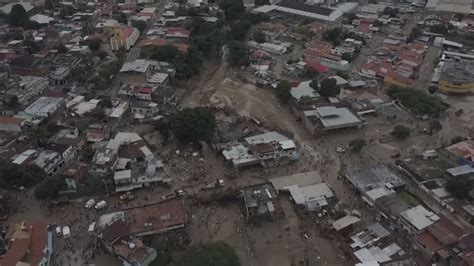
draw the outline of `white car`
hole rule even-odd
[[[93,207],[95,205],[96,201],[94,199],[90,199],[86,202],[85,207],[85,209],[89,209]]]
[[[343,147],[337,147],[336,150],[337,153],[344,153],[346,149]]]
[[[106,201],[103,200],[99,202],[93,207],[97,210],[98,210],[102,209],[106,207]]]
[[[62,230],[60,226],[57,226],[55,229],[57,236],[62,236]]]

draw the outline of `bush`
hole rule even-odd
[[[91,52],[95,52],[99,50],[101,47],[101,40],[99,39],[93,39],[89,41],[88,46],[88,47]]]
[[[356,152],[360,152],[365,145],[366,145],[366,141],[363,139],[353,139],[349,144],[349,145],[352,149],[352,151]]]
[[[189,247],[184,253],[183,255],[178,258],[175,265],[178,266],[240,266],[240,260],[234,249],[224,242],[220,241],[220,242],[211,243],[198,245]]]
[[[176,114],[171,117],[170,121],[170,125],[173,133],[179,142],[184,143],[203,141],[209,140],[213,137],[216,127],[216,121],[213,113],[209,109],[205,108],[197,107],[199,108],[187,108],[180,111]]]
[[[59,192],[60,191],[66,188],[66,184],[63,176],[55,176],[54,177],[50,177],[46,179],[40,184],[35,188],[35,198],[45,200],[53,200],[58,198]]]
[[[320,84],[320,88],[319,93],[321,96],[328,97],[333,97],[339,95],[340,91],[340,89],[341,88],[337,87],[337,83],[336,79],[331,78],[323,80]]]
[[[458,199],[469,199],[470,197],[469,193],[474,189],[474,180],[473,180],[468,176],[462,176],[464,177],[459,177],[449,178],[446,184],[446,190],[454,197]]]
[[[410,129],[401,125],[396,125],[398,126],[395,126],[392,132],[392,135],[399,139],[403,139],[407,138],[410,134]]]
[[[437,117],[449,107],[449,105],[436,98],[433,97],[421,91],[412,89],[404,89],[396,87],[391,87],[387,93],[391,98],[395,100],[399,100],[403,105],[416,115],[428,115],[432,116]]]
[[[289,82],[287,81],[282,81],[280,82],[279,82],[275,90],[276,96],[282,103],[288,103],[292,97],[290,93],[291,86]]]

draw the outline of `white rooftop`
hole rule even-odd
[[[284,141],[289,140],[287,137],[275,131],[271,131],[273,132],[270,132],[245,138],[245,140],[249,145],[253,145],[265,143],[276,142],[280,142]]]
[[[418,230],[422,230],[434,223],[440,219],[441,218],[434,213],[430,211],[429,211],[419,204],[418,206],[412,208],[400,213],[401,216]]]
[[[34,7],[34,5],[30,3],[26,2],[17,2],[13,3],[7,4],[0,8],[0,11],[8,15],[8,13],[9,15],[13,6],[18,4],[22,5],[26,12],[27,12],[31,11]]]
[[[147,72],[150,67],[156,63],[153,61],[141,59],[138,59],[132,62],[128,62],[124,63],[121,69],[120,68],[120,72],[134,72],[143,73]]]
[[[114,173],[114,180],[117,181],[125,179],[130,179],[131,177],[131,171],[129,168],[128,170],[116,171]]]
[[[304,111],[305,116],[309,117],[312,116],[316,116],[319,120],[324,128],[329,129],[335,129],[353,126],[359,126],[363,122],[347,108],[343,107],[337,108],[333,106],[325,106],[323,107],[319,107],[313,110]]]
[[[320,96],[314,89],[310,86],[311,80],[307,81],[300,82],[297,87],[292,87],[290,90],[290,95],[291,93],[292,97],[299,101],[302,97],[316,98]]]
[[[40,97],[23,111],[27,114],[29,114],[34,116],[43,117],[47,117],[57,110],[60,106],[63,100],[63,98],[46,97]]]
[[[339,231],[343,229],[356,223],[360,222],[360,219],[354,216],[347,215],[337,220],[332,223],[333,228],[337,231]]]
[[[36,15],[30,17],[30,20],[33,21],[34,21],[40,24],[48,24],[52,21],[54,21],[54,18],[44,15],[40,14],[36,14]]]

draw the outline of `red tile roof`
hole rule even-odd
[[[439,240],[442,244],[446,245],[450,245],[458,241],[465,233],[462,229],[453,223],[443,215],[439,215],[440,219],[435,223],[428,227],[428,231]]]
[[[24,120],[24,119],[12,117],[4,116],[0,116],[0,124],[18,125],[22,123]]]
[[[434,253],[439,250],[443,248],[443,247],[442,243],[437,240],[430,232],[426,231],[417,236],[416,238],[417,242],[423,246],[426,249],[432,253]]]
[[[146,87],[137,87],[139,88],[135,88],[135,92],[146,94],[151,94],[153,92],[152,88]]]

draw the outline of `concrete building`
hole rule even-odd
[[[305,100],[313,100],[319,98],[320,95],[316,92],[317,91],[310,86],[310,85],[312,81],[308,80],[309,81],[304,81],[300,82],[297,86],[293,87],[290,89],[290,93],[292,96],[296,101]]]
[[[243,189],[244,199],[246,211],[246,217],[247,221],[250,221],[258,219],[273,219],[278,217],[282,214],[282,210],[278,198],[278,196],[272,184],[270,183],[264,183],[246,187]]]
[[[43,60],[34,57],[30,55],[24,55],[15,58],[11,60],[9,64],[10,68],[12,74],[17,74],[23,76],[29,76],[46,77],[49,73],[49,67]]]
[[[64,161],[60,153],[50,150],[43,150],[38,153],[38,154],[36,158],[34,159],[33,163],[41,169],[42,169],[47,176],[51,176],[57,172],[64,164]]]
[[[328,131],[339,129],[360,127],[363,125],[363,121],[356,115],[351,112],[348,108],[344,107],[325,106],[323,107],[317,107],[313,110],[303,111],[304,117],[304,122],[306,127],[312,134],[317,135],[326,133]]]
[[[63,98],[45,97],[40,97],[34,102],[30,105],[24,110],[24,113],[40,118],[47,118],[55,115],[63,109],[64,105],[64,103]]]
[[[462,62],[454,61],[446,61],[443,66],[442,73],[438,82],[438,88],[445,93],[462,94],[470,93],[474,92],[474,61],[466,61]]]
[[[400,214],[399,224],[404,231],[412,237],[414,237],[419,234],[423,232],[426,228],[438,221],[440,217],[432,212],[426,209],[423,206],[419,205],[415,207],[405,211]]]
[[[143,244],[141,238],[145,236],[164,234],[174,232],[174,233],[185,232],[187,221],[184,199],[172,199],[155,203],[125,209],[116,212],[105,214],[99,217],[96,226],[99,237],[108,252],[114,255],[126,265],[149,265],[157,256],[156,250]]]
[[[46,90],[49,84],[48,79],[44,77],[28,76],[17,76],[13,75],[4,81],[5,90],[3,96],[5,100],[9,98],[16,98],[18,103],[23,106],[27,104],[32,100],[39,95],[43,94]]]
[[[125,26],[127,27],[121,27],[121,28],[117,30],[116,34],[111,37],[110,40],[110,44],[113,51],[117,51],[121,48],[128,50],[135,45],[139,38],[140,34],[139,30],[137,28],[131,27]]]
[[[131,109],[135,116],[135,118],[142,119],[148,117],[152,117],[158,115],[159,111],[158,104],[153,102],[148,102],[134,101],[132,102],[131,103]]]

